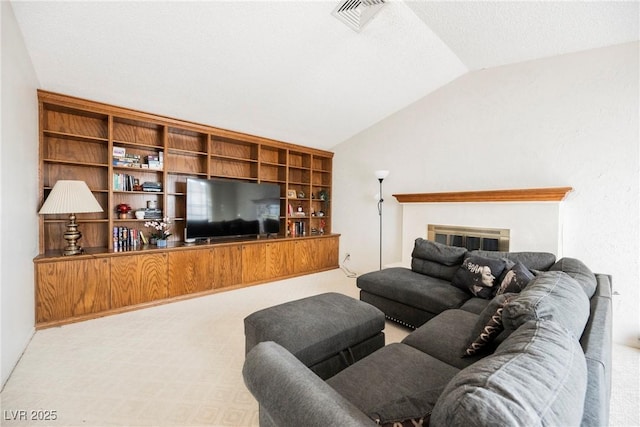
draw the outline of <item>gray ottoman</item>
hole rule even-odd
[[[258,343],[264,341],[273,341],[283,346],[314,372],[323,379],[329,378],[356,361],[365,357],[385,344],[384,332],[385,318],[383,312],[371,305],[350,297],[336,293],[325,293],[264,309],[247,316],[244,320],[246,344],[246,353]]]

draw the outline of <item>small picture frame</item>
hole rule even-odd
[[[290,189],[288,190],[287,191],[287,198],[292,199],[297,199],[297,194],[295,190]]]

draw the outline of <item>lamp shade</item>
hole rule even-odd
[[[384,179],[389,175],[389,171],[387,170],[376,170],[375,173],[376,178],[380,180]]]
[[[103,210],[84,181],[68,180],[58,180],[54,186],[51,192],[40,209],[39,214],[50,214],[102,212]]]

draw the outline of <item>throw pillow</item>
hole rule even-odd
[[[496,294],[499,295],[505,293],[518,293],[535,277],[521,262],[517,262],[512,268],[507,271],[504,275]]]
[[[463,264],[458,269],[452,281],[452,285],[464,290],[468,290],[474,295],[481,298],[490,299],[494,296],[497,289],[496,283],[496,279],[503,271],[505,267],[505,261],[501,259],[493,259],[476,256],[470,256],[464,260]]]
[[[480,314],[472,332],[470,342],[462,357],[469,357],[475,355],[487,347],[503,330],[502,313],[504,305],[508,303],[516,294],[508,293],[496,296]]]
[[[428,426],[433,406],[442,392],[444,387],[437,387],[432,389],[427,389],[414,395],[405,396],[396,401],[390,402],[382,407],[372,411],[366,411],[371,418],[379,425],[385,427],[405,427]]]

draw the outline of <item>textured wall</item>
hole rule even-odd
[[[34,314],[33,257],[37,254],[38,234],[37,209],[38,188],[38,110],[36,94],[38,83],[9,2],[1,1],[2,33],[1,41],[2,69],[2,98],[0,158],[0,194],[2,198],[0,204],[0,256],[1,354],[1,379],[3,386],[32,335],[34,328]]]
[[[391,173],[384,183],[384,263],[399,262],[402,257],[402,208],[390,194],[402,193],[566,186],[575,188],[562,205],[563,223],[562,241],[564,255],[583,259],[594,271],[612,274],[614,287],[622,296],[615,304],[614,327],[617,340],[636,345],[640,329],[638,316],[640,272],[639,255],[639,157],[638,42],[473,72],[460,78],[336,147],[334,170],[334,231],[342,233],[340,254],[351,253],[350,268],[360,273],[376,269],[378,265],[378,218],[374,197],[379,185],[373,174],[376,169],[388,169]],[[539,219],[533,214],[527,218],[533,223]]]

